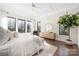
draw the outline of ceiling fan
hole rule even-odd
[[[33,3],[32,2],[32,7],[36,7],[37,6]]]
[[[42,8],[36,3],[32,3],[32,7],[35,8]]]

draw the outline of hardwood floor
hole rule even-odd
[[[46,42],[50,44],[58,47],[57,51],[55,52],[54,56],[79,56],[79,50],[77,46],[76,45],[70,46],[66,44],[63,42],[55,40],[55,41],[47,39],[45,39]]]

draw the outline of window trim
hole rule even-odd
[[[16,31],[16,18],[15,17],[7,16],[9,18],[7,19],[12,18],[10,19],[15,19],[15,30],[12,30],[15,31]],[[10,30],[11,31],[9,28],[9,26],[8,26],[8,30]],[[8,22],[8,24],[9,24],[9,23]],[[8,21],[9,21],[9,20],[8,20]]]

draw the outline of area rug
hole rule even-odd
[[[38,54],[35,56],[53,56],[57,49],[57,47],[49,44],[48,43],[44,42],[44,46],[42,51]]]

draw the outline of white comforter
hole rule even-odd
[[[21,34],[20,33],[19,38],[15,38],[5,44],[6,45],[0,46],[0,55],[5,55],[18,56],[24,56],[27,55],[25,56],[30,56],[34,54],[39,51],[39,50],[43,48],[43,39],[37,36],[29,34]]]

